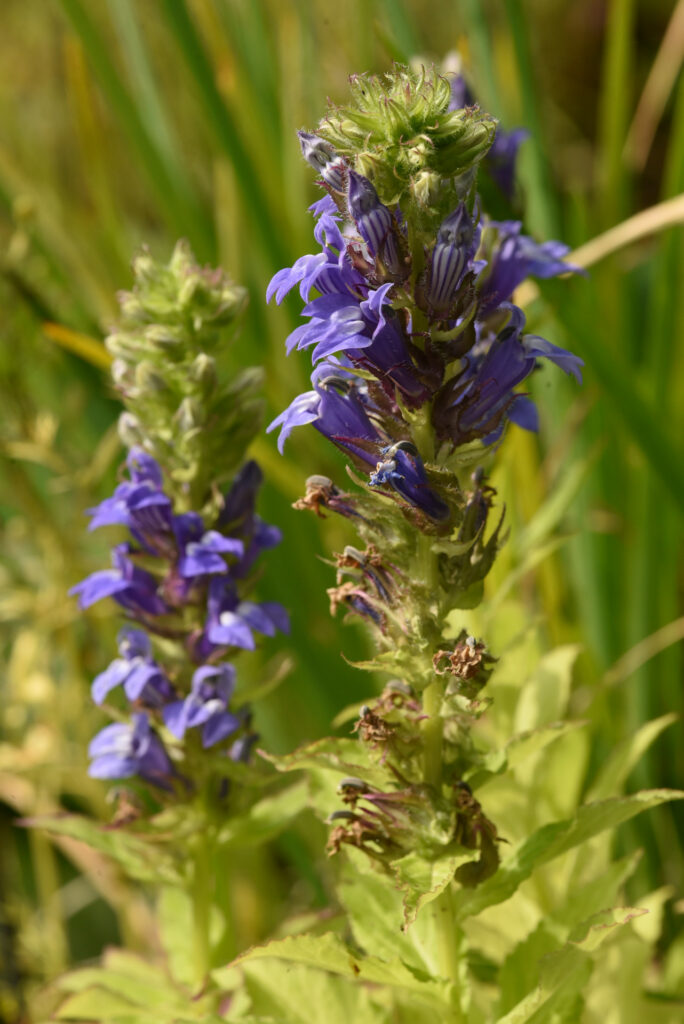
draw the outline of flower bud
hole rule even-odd
[[[202,394],[205,399],[211,395],[215,388],[217,383],[217,377],[216,360],[205,353],[200,353],[195,359],[192,364],[189,371],[189,377],[201,387]]]
[[[120,416],[118,422],[118,432],[122,442],[127,448],[131,448],[142,447],[144,442],[144,432],[137,417],[128,412],[123,412]]]
[[[467,266],[474,254],[474,245],[475,228],[464,204],[460,203],[454,212],[442,222],[437,235],[436,243],[432,252],[426,292],[426,300],[431,312],[447,314],[453,305],[456,297],[456,290]]]
[[[354,171],[349,171],[348,201],[349,211],[355,222],[360,235],[366,243],[371,256],[378,258],[393,275],[400,275],[404,269],[399,253],[395,231],[395,220],[390,210],[379,201],[377,193],[370,181]]]
[[[299,130],[298,135],[302,152],[305,159],[315,170],[319,171],[324,181],[335,191],[344,192],[347,169],[346,162],[339,156],[331,145],[318,136]]]
[[[202,406],[198,401],[192,398],[186,397],[182,401],[174,417],[181,434],[188,434],[203,426],[204,419],[202,413]]]
[[[136,387],[139,393],[143,395],[151,393],[164,391],[167,387],[166,383],[153,364],[148,360],[140,362],[135,368],[134,377]]]

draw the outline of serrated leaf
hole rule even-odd
[[[122,1021],[124,1016],[133,1020],[159,1020],[159,1014],[176,1021],[183,1017],[194,1020],[202,1019],[209,1008],[206,1000],[197,1000],[190,990],[174,986],[163,969],[126,950],[111,947],[105,952],[101,965],[75,970],[61,977],[58,983],[61,990],[73,994],[60,1006],[59,1019],[91,1019],[94,1015],[98,1021]],[[187,923],[185,933],[185,955],[187,959]]]
[[[137,837],[122,829],[107,828],[90,819],[76,815],[56,815],[26,819],[25,823],[33,827],[45,829],[49,833],[64,835],[83,842],[109,856],[118,863],[129,877],[140,881],[180,885],[183,877],[179,866],[168,852],[156,844]]]
[[[479,913],[485,908],[507,900],[536,867],[548,862],[605,830],[613,828],[646,810],[667,801],[684,799],[684,792],[673,790],[650,790],[624,797],[610,799],[581,807],[574,819],[547,824],[517,846],[510,856],[505,859],[495,874],[474,890],[460,890],[456,895],[456,913],[459,920]]]
[[[254,845],[267,841],[291,824],[293,820],[308,804],[308,783],[304,780],[273,794],[264,797],[252,806],[246,814],[235,816],[229,819],[218,833],[218,841],[223,844],[227,843],[235,846]]]
[[[421,958],[414,942],[405,932],[402,927],[404,916],[403,898],[390,874],[382,871],[355,850],[350,849],[344,858],[337,889],[338,895],[347,915],[354,940],[360,948],[373,950],[374,954],[385,960],[400,959],[410,967],[425,970],[427,966]]]
[[[588,952],[595,950],[610,936],[610,932],[616,927],[649,913],[646,908],[622,907],[608,909],[595,914],[588,920],[575,927],[569,937],[568,942]]]
[[[455,851],[444,855],[436,860],[429,861],[415,852],[411,852],[402,858],[393,862],[392,866],[403,894],[404,922],[407,927],[412,924],[421,908],[439,896],[451,882],[458,867],[477,859],[480,851],[460,848]]]
[[[539,984],[505,1015],[497,1020],[497,1024],[525,1024],[533,1020],[535,1024],[553,1024],[566,1021],[570,1024],[581,1017],[578,1004],[579,994],[584,991],[593,969],[592,952],[614,933],[615,927],[626,924],[640,912],[632,908],[621,908],[606,911],[586,921],[576,929],[575,937],[559,950],[542,957],[539,963]],[[528,956],[533,955],[533,950],[528,947],[525,951]]]
[[[573,927],[606,907],[610,907],[616,903],[621,888],[634,872],[642,856],[641,851],[636,851],[630,855],[612,862],[598,877],[587,880],[585,869],[579,878],[571,877],[566,903],[554,910],[552,916],[554,922],[563,927]]]
[[[398,960],[386,961],[374,956],[364,956],[355,952],[336,935],[328,933],[322,936],[296,936],[270,942],[263,946],[254,947],[237,958],[226,970],[230,971],[237,966],[243,967],[255,959],[276,959],[315,968],[352,980],[408,989],[432,1005],[443,1008],[448,1001],[451,987],[448,983],[431,980],[426,974],[413,970]],[[213,976],[220,982],[222,971],[216,971]]]
[[[368,751],[358,740],[344,737],[328,737],[302,747],[287,755],[277,756],[265,753],[261,754],[280,771],[285,772],[306,769],[319,769],[345,775],[360,776],[372,784],[382,787],[387,783],[388,772],[370,759]]]
[[[272,1015],[268,1019],[281,1024],[338,1024],[348,1024],[352,1021],[362,1021],[366,1024],[385,1024],[387,1012],[374,1005],[371,993],[361,986],[351,983],[347,979],[302,965],[269,960],[249,962],[243,966],[246,986],[254,1013]]]

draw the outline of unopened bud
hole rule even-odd
[[[317,136],[303,131],[297,132],[303,157],[314,169],[320,173],[323,179],[330,187],[339,192],[344,192],[347,167],[346,163],[329,143]]]
[[[201,427],[203,423],[202,408],[200,404],[194,399],[186,397],[182,401],[174,418],[183,434],[189,433]]]
[[[205,353],[200,353],[193,362],[190,368],[189,375],[191,379],[200,385],[204,398],[208,397],[216,387],[217,379],[216,360]]]
[[[118,432],[122,442],[128,449],[143,446],[144,436],[139,420],[131,413],[125,412],[120,415],[118,422]]]
[[[135,385],[139,392],[145,393],[158,392],[165,390],[167,386],[163,378],[158,372],[153,364],[147,360],[140,363],[136,366],[134,375]]]
[[[144,334],[145,340],[160,351],[168,351],[183,345],[184,341],[183,332],[180,328],[175,328],[160,324],[152,324],[145,329]]]

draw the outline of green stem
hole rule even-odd
[[[211,965],[210,930],[211,896],[211,838],[209,833],[203,830],[196,836],[193,851],[194,857],[191,890],[193,913],[193,952],[196,984],[199,990],[203,988]]]
[[[439,712],[443,694],[443,681],[437,677],[425,690],[423,694],[423,711],[428,717],[422,722],[422,729],[424,757],[424,780],[439,791],[441,787],[442,777],[442,743],[443,723]]]
[[[423,743],[423,780],[441,795],[443,776],[443,722],[441,708],[445,686],[444,680],[433,673],[431,681],[423,691],[422,701],[425,718],[421,724]],[[437,967],[441,976],[457,985],[461,971],[459,949],[459,933],[455,920],[451,890],[449,886],[425,909],[433,918]],[[422,636],[438,643],[442,624],[439,620],[441,606],[438,555],[433,551],[434,537],[421,533],[418,537],[412,570],[414,581],[423,583],[427,596],[426,611],[420,630]],[[424,461],[431,462],[435,456],[435,435],[431,420],[431,407],[428,403],[416,415],[412,423],[412,437]],[[459,1021],[462,1015],[455,1011],[452,1020]],[[418,313],[414,306],[412,313]]]

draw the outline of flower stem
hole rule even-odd
[[[211,895],[211,838],[205,831],[200,831],[195,838],[193,852],[194,853],[191,892],[193,916],[193,951],[196,986],[201,990],[204,986],[211,964],[210,933]]]

